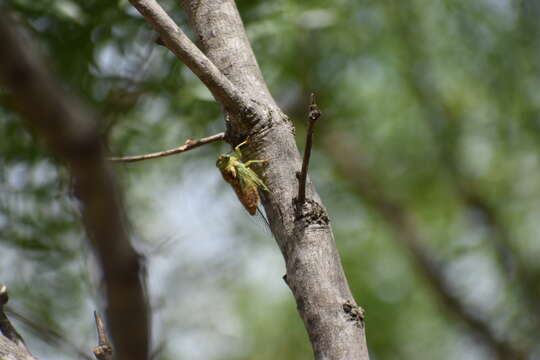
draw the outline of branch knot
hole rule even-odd
[[[349,300],[347,300],[342,306],[344,311],[347,316],[347,321],[350,321],[355,322],[356,326],[361,328],[363,327],[364,319],[364,315],[365,313],[363,309],[355,304]]]
[[[326,211],[319,203],[312,199],[306,199],[302,203],[297,200],[299,199],[294,199],[295,203],[296,212],[295,216],[295,220],[298,221],[302,219],[306,222],[306,227],[312,225],[317,225],[323,227],[329,226],[330,221],[326,212]]]

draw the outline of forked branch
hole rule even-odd
[[[236,86],[234,86],[231,82],[198,48],[155,0],[130,0],[131,4],[141,13],[152,26],[159,35],[161,42],[168,48],[185,64],[194,72],[213,94],[217,101],[230,110],[238,112],[246,105],[246,99]]]
[[[273,159],[261,176],[271,190],[262,199],[272,232],[283,253],[287,270],[287,283],[295,297],[299,314],[303,320],[311,341],[315,359],[354,360],[369,360],[363,322],[347,283],[325,209],[314,187],[309,184],[305,185],[310,197],[310,207],[306,211],[307,216],[298,221],[294,204],[298,194],[298,178],[296,173],[302,166],[302,160],[297,148],[290,122],[277,106],[262,76],[234,0],[180,0],[206,56],[238,90],[238,106],[233,110],[216,95],[216,89],[189,64],[198,55],[198,50],[186,60],[179,56],[205,83],[224,106],[231,120],[227,129],[227,137],[237,143],[249,136],[254,136],[254,141],[247,154],[260,159]],[[140,4],[156,4],[149,0],[142,1],[130,0],[156,29],[162,26],[150,8],[140,9]],[[160,36],[167,47],[171,48],[176,33],[168,34],[161,29]],[[317,231],[306,231],[308,227],[316,226]]]

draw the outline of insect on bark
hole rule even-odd
[[[251,215],[255,215],[259,201],[258,188],[268,192],[269,190],[260,177],[249,167],[255,163],[266,163],[268,160],[250,160],[246,162],[242,162],[242,155],[240,147],[246,144],[247,140],[235,146],[234,151],[235,155],[224,154],[219,157],[216,164],[223,177],[233,188],[239,200]]]

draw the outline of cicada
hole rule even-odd
[[[256,163],[266,163],[268,160],[251,160],[243,162],[240,147],[246,144],[247,140],[234,147],[234,152],[237,156],[226,154],[221,155],[217,160],[216,165],[220,171],[223,177],[233,188],[242,204],[251,215],[255,215],[259,201],[259,195],[258,190],[259,188],[265,191],[270,191],[257,174],[249,167]]]

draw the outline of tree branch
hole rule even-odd
[[[387,6],[387,10],[395,16],[397,28],[395,32],[401,36],[407,48],[403,58],[401,71],[411,92],[417,99],[423,114],[423,118],[430,127],[440,162],[447,172],[452,185],[466,207],[478,211],[482,214],[483,225],[487,225],[490,230],[492,242],[504,274],[509,278],[508,282],[517,285],[519,291],[518,295],[534,317],[535,327],[540,329],[540,294],[538,290],[540,274],[536,274],[525,262],[514,245],[508,229],[499,211],[482,192],[482,190],[465,177],[459,167],[456,146],[459,142],[460,128],[460,119],[442,97],[436,85],[433,81],[436,77],[429,75],[433,72],[429,57],[421,45],[423,41],[418,32],[413,30],[411,19],[417,13],[412,6]],[[423,68],[422,76],[411,69]]]
[[[432,289],[434,294],[451,314],[464,322],[475,335],[491,348],[500,360],[513,359],[526,359],[525,354],[529,351],[497,335],[488,323],[479,316],[483,311],[470,305],[466,305],[450,284],[446,278],[442,266],[431,253],[426,246],[426,241],[416,225],[414,218],[402,205],[388,196],[374,180],[370,171],[361,165],[359,161],[353,161],[349,158],[343,158],[342,153],[358,153],[357,149],[343,146],[333,146],[333,158],[348,179],[356,179],[353,183],[360,196],[372,206],[388,224],[393,231],[396,239],[400,240],[401,244],[409,251],[414,262],[421,275],[425,278]],[[331,142],[335,144],[340,142]]]
[[[193,71],[208,88],[219,103],[221,103],[228,111],[238,112],[246,106],[246,98],[239,90],[198,48],[155,0],[130,0],[131,4],[139,11],[159,34],[161,41],[186,65]]]
[[[8,89],[12,103],[26,118],[30,126],[47,144],[54,154],[66,164],[74,180],[76,194],[81,203],[83,222],[90,242],[102,271],[107,305],[107,315],[117,359],[122,360],[147,360],[149,352],[149,313],[142,281],[140,256],[131,245],[125,226],[123,206],[110,168],[104,157],[104,151],[96,122],[82,103],[65,92],[50,75],[35,50],[28,49],[29,39],[23,39],[16,31],[16,26],[1,13],[0,21],[0,78]]]
[[[245,31],[243,23],[234,1],[229,0],[221,1],[195,0],[180,0],[183,7],[198,38],[198,43],[205,54],[237,88],[242,90],[252,98],[271,107],[277,106],[265,82]]]
[[[261,173],[262,179],[271,191],[261,195],[271,229],[284,256],[287,271],[286,280],[296,299],[298,311],[308,332],[316,359],[351,360],[365,360],[369,358],[365,337],[364,321],[360,309],[354,301],[345,277],[326,210],[312,184],[306,185],[307,200],[301,210],[297,213],[294,199],[298,194],[298,179],[296,175],[302,165],[301,158],[294,138],[292,124],[276,105],[263,79],[235,4],[234,0],[183,0],[182,4],[199,39],[201,48],[208,57],[235,86],[249,94],[250,103],[242,111],[230,113],[226,135],[233,145],[249,137],[250,142],[243,151],[246,159],[272,159]]]
[[[446,278],[442,265],[438,263],[435,257],[426,247],[426,241],[420,233],[411,214],[399,204],[388,199],[379,197],[376,201],[372,201],[373,206],[392,228],[395,236],[407,247],[417,267],[432,289],[435,295],[450,313],[465,323],[473,333],[491,348],[500,360],[513,359],[526,359],[528,349],[524,349],[508,340],[496,334],[495,330],[481,317],[482,310],[474,306],[465,304],[453,287]],[[361,193],[365,195],[365,189]]]
[[[514,245],[508,228],[504,222],[498,208],[491,203],[476,186],[467,186],[464,178],[456,173],[452,175],[453,179],[453,184],[458,194],[466,206],[482,213],[482,219],[489,228],[491,236],[497,255],[507,277],[507,281],[518,289],[519,298],[528,309],[534,320],[536,329],[540,329],[540,308],[539,279],[537,274],[526,264],[521,255]]]
[[[217,134],[197,140],[189,139],[186,140],[185,144],[176,148],[164,151],[142,155],[135,156],[119,157],[110,157],[109,160],[115,162],[133,162],[163,157],[185,152],[201,146],[207,144],[212,143],[218,141],[224,140],[225,136],[225,132],[222,132]]]
[[[308,127],[306,139],[306,143],[304,153],[301,172],[299,176],[299,188],[297,200],[299,206],[302,206],[305,200],[305,188],[310,157],[312,148],[312,142],[315,122],[320,118],[321,114],[315,101],[315,94],[312,93],[310,97],[310,102],[308,118]]]

